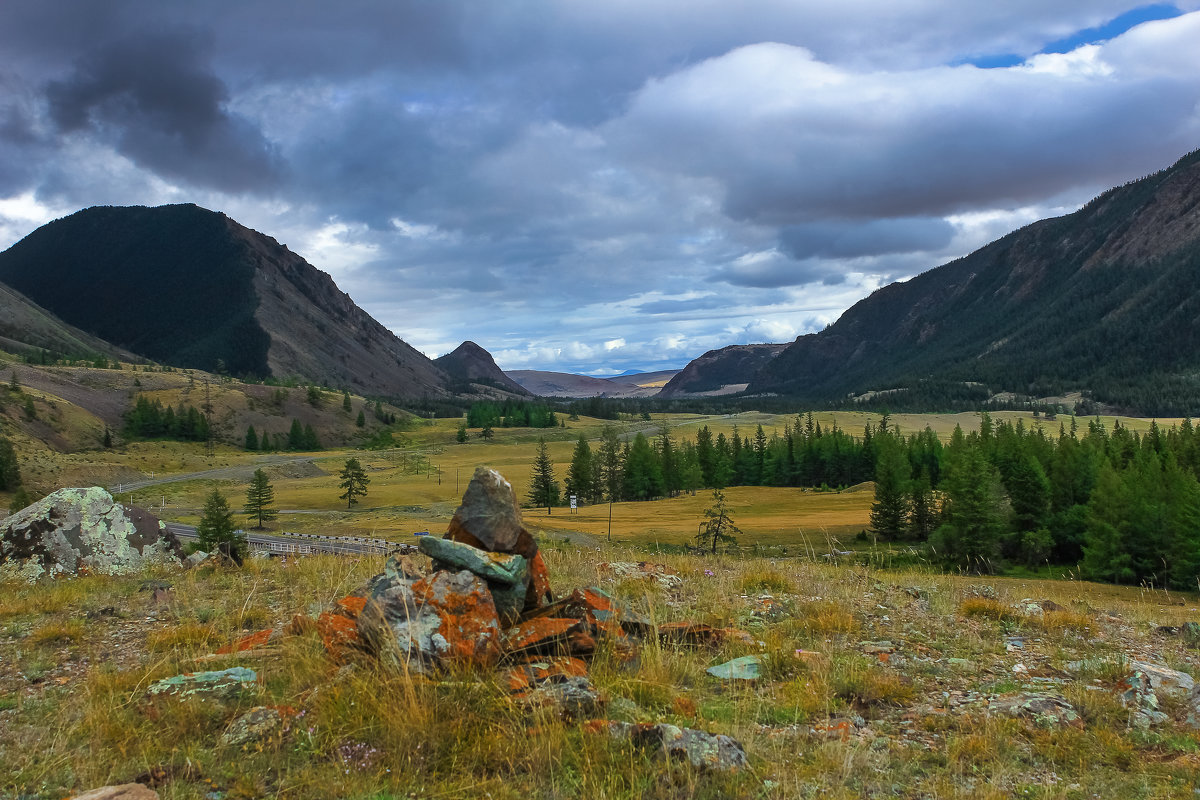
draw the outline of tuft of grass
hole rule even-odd
[[[1024,618],[1017,611],[998,599],[974,596],[964,599],[959,606],[959,612],[966,617],[991,619],[1002,622],[1014,622]]]
[[[915,688],[911,680],[893,671],[870,665],[857,658],[833,664],[830,679],[833,694],[860,708],[888,705],[895,706],[908,706],[915,698]]]
[[[159,652],[180,649],[197,650],[212,646],[218,639],[217,631],[210,625],[204,625],[193,623],[184,623],[175,626],[152,632],[147,635],[146,644],[148,649],[153,652]]]
[[[1061,635],[1066,632],[1084,633],[1090,631],[1095,625],[1094,620],[1083,614],[1067,610],[1044,612],[1040,617],[1031,617],[1029,621],[1032,625],[1042,629],[1049,633]]]
[[[813,636],[846,635],[857,633],[861,628],[861,623],[853,613],[841,605],[833,602],[818,602],[802,606],[799,615],[799,625]]]
[[[86,629],[82,620],[72,619],[64,621],[52,621],[35,628],[31,632],[28,638],[29,643],[38,646],[52,646],[79,642],[84,636]]]
[[[780,594],[793,593],[795,589],[792,579],[788,575],[777,569],[770,569],[764,572],[748,574],[740,580],[739,587],[744,594]]]

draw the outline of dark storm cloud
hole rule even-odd
[[[195,184],[234,192],[265,189],[277,182],[281,168],[272,146],[252,123],[226,109],[229,96],[226,86],[207,65],[212,43],[209,35],[190,30],[138,34],[101,47],[79,59],[70,77],[49,82],[46,88],[50,117],[60,133],[89,135],[109,144],[134,162],[166,178],[183,179]]]
[[[832,220],[820,223],[807,223],[783,227],[780,234],[781,248],[795,259],[803,259],[812,257],[841,258],[920,251],[938,252],[949,244],[955,233],[954,226],[943,218],[908,218],[904,219],[881,219],[853,222]]]

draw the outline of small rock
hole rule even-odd
[[[137,783],[114,785],[97,788],[72,796],[71,800],[158,800],[159,796],[157,792],[147,787]]]
[[[282,727],[282,713],[276,708],[260,706],[251,709],[246,713],[235,719],[219,739],[220,744],[227,746],[238,746],[266,739]]]
[[[715,677],[727,680],[745,680],[750,681],[757,680],[762,677],[762,659],[758,656],[748,655],[708,668],[705,672]]]
[[[1020,693],[993,698],[988,705],[988,711],[992,713],[1031,720],[1040,727],[1052,728],[1064,725],[1077,726],[1082,725],[1079,715],[1068,701],[1058,695],[1034,693]]]
[[[255,687],[257,675],[254,670],[239,666],[217,671],[187,673],[163,679],[151,685],[147,692],[151,696],[166,696],[185,697],[196,696],[223,699],[231,699]]]
[[[737,740],[725,735],[716,735],[693,729],[681,728],[666,723],[652,724],[632,724],[618,721],[596,720],[589,724],[589,729],[596,731],[607,731],[613,738],[630,741],[636,746],[660,748],[665,757],[686,761],[697,769],[733,772],[748,767],[748,760],[743,747]]]
[[[209,554],[204,551],[197,550],[186,557],[185,562],[185,568],[189,569],[197,567],[207,559]]]
[[[875,642],[863,642],[860,644],[863,653],[869,655],[890,654],[895,652],[896,646],[890,641],[883,640]]]
[[[545,682],[518,697],[528,707],[554,708],[566,719],[578,719],[602,712],[605,705],[605,701],[585,676],[571,676],[559,682]]]

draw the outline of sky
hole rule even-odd
[[[1068,213],[1105,189],[1162,169],[1200,144],[1200,0],[1148,5],[1114,0],[1010,0],[999,4],[953,0],[725,1],[707,0],[204,0],[5,0],[0,6],[0,249],[44,223],[89,206],[194,202],[270,235],[324,271],[381,323],[431,357],[471,339],[489,350],[501,367],[601,374],[678,368],[710,349],[754,342],[783,342],[823,328],[872,290],[948,262],[1036,219]]]

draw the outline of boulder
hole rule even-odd
[[[498,615],[487,583],[467,570],[456,572],[439,571],[418,580],[400,577],[373,582],[372,594],[366,598],[357,622],[358,634],[366,647],[392,663],[419,673],[429,672],[455,663],[484,666],[494,663],[500,655],[501,631]]]
[[[0,529],[0,571],[31,581],[41,577],[86,573],[116,575],[136,572],[151,564],[182,565],[183,553],[178,541],[158,518],[141,509],[121,505],[102,487],[61,489],[4,520]]]
[[[450,524],[446,538],[472,545],[489,552],[520,553],[532,559],[532,552],[524,552],[532,541],[523,525],[520,510],[511,486],[497,471],[482,466],[477,467],[459,506]]]

